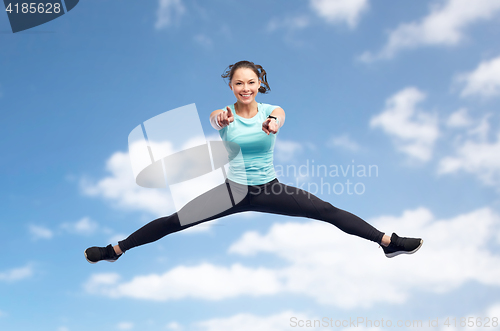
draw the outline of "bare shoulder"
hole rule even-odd
[[[271,112],[274,113],[278,113],[283,114],[285,113],[283,109],[283,108],[278,106],[277,108],[273,108],[275,109]]]

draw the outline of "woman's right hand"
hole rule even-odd
[[[217,120],[220,127],[222,128],[227,126],[234,121],[234,116],[229,106],[226,107],[227,111],[223,111],[218,114],[217,116]]]

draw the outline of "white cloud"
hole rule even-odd
[[[58,328],[58,331],[69,331],[69,328],[65,327],[66,326],[62,326]]]
[[[408,87],[391,96],[386,102],[385,110],[371,119],[370,124],[372,128],[380,128],[395,140],[394,142],[398,150],[417,160],[426,161],[431,160],[434,144],[439,135],[438,121],[436,116],[417,109],[416,105],[425,99],[425,94],[416,88],[412,87]]]
[[[87,179],[81,179],[80,184],[83,193],[90,196],[100,197],[110,202],[117,208],[128,210],[136,210],[148,212],[156,217],[160,217],[172,214],[193,199],[223,182],[222,170],[220,170],[179,183],[169,186],[169,189],[154,189],[141,187],[135,183],[129,153],[115,152],[106,162],[106,167],[110,175],[94,183]],[[93,232],[99,228],[99,224],[87,219],[83,219],[75,224],[63,224],[63,229],[76,233],[87,234]],[[214,222],[211,222],[191,228],[185,233],[196,233],[209,231]],[[191,143],[201,144],[206,143],[206,139],[192,138]],[[158,149],[169,152],[168,148]],[[113,240],[119,237],[113,236]]]
[[[486,314],[482,315],[484,316],[488,316],[497,317],[500,319],[500,302],[493,305],[488,308]]]
[[[350,28],[354,28],[357,24],[362,13],[368,9],[369,5],[369,0],[310,0],[310,5],[317,15],[330,23],[346,23]]]
[[[7,314],[7,313],[1,310],[0,311],[0,318],[8,315]]]
[[[83,285],[84,289],[89,293],[95,293],[93,294],[99,293],[109,295],[112,293],[106,287],[114,286],[121,278],[119,274],[115,273],[102,273],[100,274],[95,274],[91,275],[90,279]]]
[[[95,183],[92,183],[88,180],[82,178],[80,185],[85,195],[101,197],[112,202],[116,207],[128,210],[136,210],[145,211],[157,216],[162,216],[170,214],[173,210],[173,202],[166,190],[153,189],[140,187],[135,182],[130,160],[128,153],[116,152],[106,161],[106,168],[111,174]]]
[[[358,23],[363,12],[367,10],[369,6],[369,0],[309,0],[309,5],[313,13],[320,18],[330,24],[345,24],[351,28],[355,28]],[[310,26],[315,19],[309,14],[299,14],[301,15],[289,16],[282,18],[273,18],[268,24],[267,29],[271,32],[280,29],[285,29],[289,31],[305,29]],[[298,43],[289,35],[285,39],[290,42],[294,41],[294,45]]]
[[[211,38],[204,34],[198,34],[194,36],[194,41],[200,45],[207,48],[212,48],[213,44],[213,40]]]
[[[273,18],[268,24],[267,29],[271,32],[276,30],[282,28],[290,30],[300,30],[305,28],[309,26],[311,22],[311,18],[306,15],[302,15],[298,16],[290,16],[283,18]]]
[[[102,228],[98,223],[92,220],[88,217],[82,217],[79,221],[73,222],[67,222],[60,224],[59,229],[55,230],[56,231],[50,229],[43,226],[35,225],[29,225],[28,229],[33,239],[52,239],[54,236],[68,233],[78,235],[90,235],[96,233],[97,230],[109,234],[112,232],[111,230],[106,228]]]
[[[98,223],[93,221],[89,218],[87,217],[83,217],[82,219],[76,222],[72,223],[65,223],[61,224],[61,228],[69,232],[69,233],[85,235],[89,235],[95,233],[95,232],[99,227]]]
[[[477,125],[474,127],[468,130],[468,135],[482,142],[486,142],[490,133],[490,126],[489,119],[492,115],[493,114],[489,113],[485,115],[478,121],[476,121]]]
[[[185,8],[181,0],[159,0],[159,7],[157,11],[157,20],[155,24],[156,29],[160,29],[168,26],[179,20],[181,16],[185,13]]]
[[[359,144],[357,143],[353,140],[346,134],[343,135],[335,137],[333,137],[327,142],[327,146],[332,147],[339,147],[354,152],[359,150],[360,148]]]
[[[166,327],[167,329],[172,330],[181,330],[183,329],[182,325],[176,322],[171,322],[166,325]]]
[[[424,238],[425,242],[423,247],[416,255],[385,259],[381,249],[374,249],[374,244],[344,234],[330,225],[319,222],[275,224],[267,234],[263,235],[253,232],[247,233],[230,248],[231,252],[243,255],[252,255],[260,253],[274,254],[290,262],[291,266],[279,271],[286,276],[286,290],[312,297],[321,303],[332,304],[345,308],[360,306],[370,306],[378,302],[403,303],[416,291],[445,292],[456,288],[468,281],[476,281],[485,285],[500,286],[500,255],[496,255],[486,247],[500,226],[500,217],[487,207],[447,220],[438,220],[425,207],[413,210],[405,211],[400,217],[386,216],[369,221],[382,231],[393,231],[403,236],[416,236]],[[404,270],[404,276],[399,273],[393,270]]]
[[[274,271],[264,268],[258,268],[254,269],[245,267],[239,264],[234,264],[229,267],[221,267],[205,263],[200,265],[191,267],[185,266],[179,266],[161,275],[153,274],[142,276],[137,276],[127,282],[120,282],[119,274],[94,274],[84,286],[88,293],[99,294],[115,298],[127,297],[160,301],[173,300],[191,297],[209,300],[218,300],[230,298],[242,295],[257,296],[274,294],[280,291],[280,283]]]
[[[458,128],[470,126],[472,123],[472,119],[469,117],[468,112],[466,108],[461,108],[453,113],[449,116],[446,122],[446,125],[453,128]]]
[[[456,173],[460,171],[464,171],[472,174],[478,177],[484,184],[494,186],[500,185],[500,132],[497,132],[496,141],[490,142],[486,140],[487,133],[489,128],[487,121],[483,120],[479,126],[471,132],[477,134],[477,138],[471,138],[467,139],[456,148],[455,155],[442,158],[439,163],[438,170],[438,174],[447,174]]]
[[[227,252],[247,256],[263,253],[273,255],[287,262],[286,266],[278,268],[247,267],[237,264],[227,267],[204,263],[197,266],[178,266],[162,274],[137,276],[128,281],[121,281],[119,274],[95,274],[84,284],[88,292],[115,298],[126,297],[153,300],[177,300],[187,298],[206,300],[218,300],[244,296],[269,296],[281,293],[291,293],[312,298],[321,304],[333,305],[344,308],[369,307],[378,303],[404,303],[416,292],[441,293],[451,291],[470,281],[487,286],[500,287],[500,253],[491,250],[491,244],[495,244],[496,235],[500,228],[500,216],[487,207],[447,219],[438,219],[426,208],[404,211],[401,216],[383,216],[369,221],[382,231],[394,231],[402,236],[424,237],[425,243],[421,250],[414,255],[387,259],[380,248],[374,243],[347,235],[331,225],[317,221],[274,224],[267,233],[248,232],[232,245]]]
[[[32,277],[30,276],[33,276],[33,268],[31,265],[27,265],[27,266],[19,268],[17,268],[2,272],[0,272],[0,281],[14,282],[17,281]]]
[[[130,330],[134,328],[134,324],[130,322],[121,322],[117,325],[117,329],[122,330]]]
[[[458,75],[455,80],[460,83],[466,83],[461,93],[461,97],[473,96],[488,97],[492,97],[500,95],[500,57],[498,57],[487,61],[481,62],[475,70],[471,72]]]
[[[288,162],[293,161],[297,154],[301,153],[304,149],[304,145],[294,141],[286,140],[280,140],[275,146],[275,156],[277,161],[282,162]]]
[[[51,239],[54,235],[52,231],[49,229],[43,226],[35,225],[29,225],[29,231],[33,239]]]
[[[365,52],[359,59],[368,62],[380,59],[389,59],[395,56],[399,51],[424,46],[445,45],[443,46],[458,45],[464,38],[464,30],[469,26],[476,22],[490,19],[500,12],[500,2],[496,0],[474,0],[472,6],[470,0],[448,0],[444,1],[434,1],[430,9],[430,13],[418,21],[409,23],[404,23],[389,33],[388,41],[378,53]]]

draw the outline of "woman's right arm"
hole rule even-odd
[[[210,120],[211,124],[216,130],[220,130],[234,121],[234,116],[229,106],[228,106],[226,111],[225,111],[221,109],[213,111],[210,116]]]

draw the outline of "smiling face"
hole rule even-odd
[[[229,85],[237,99],[241,103],[245,104],[249,104],[253,102],[260,86],[261,82],[256,74],[252,69],[248,68],[238,68],[234,73],[231,81]]]

